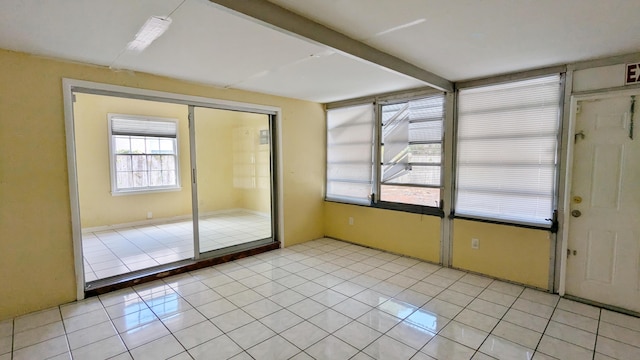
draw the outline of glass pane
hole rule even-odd
[[[147,137],[145,138],[146,142],[146,152],[149,154],[159,154],[160,152],[160,146],[159,139],[157,138],[151,137]]]
[[[387,184],[409,184],[424,185],[439,186],[441,181],[441,166],[425,166],[413,165],[398,172]]]
[[[177,184],[175,171],[162,171],[162,185],[167,186],[175,185]]]
[[[438,207],[440,200],[440,189],[403,186],[383,185],[382,184],[380,197],[382,201],[411,204],[434,207]]]
[[[149,185],[152,186],[162,186],[163,184],[162,176],[162,172],[160,171],[150,171],[149,174]]]
[[[425,122],[418,122],[409,124],[409,141],[413,142],[428,141],[430,142],[435,141],[441,141],[443,136],[442,121],[427,121]]]
[[[130,172],[117,172],[116,177],[116,187],[119,189],[125,189],[130,188],[133,186],[132,173]]]
[[[176,166],[175,161],[175,156],[167,155],[162,155],[161,157],[162,165],[162,169],[165,170],[175,170]]]
[[[145,155],[133,155],[131,156],[132,164],[132,170],[137,171],[146,171],[147,169],[147,156]]]
[[[162,164],[161,155],[153,155],[148,157],[149,159],[149,170],[162,170]]]
[[[441,159],[442,153],[441,144],[415,144],[409,146],[409,162],[416,163],[414,162],[431,163],[441,163]]]
[[[327,186],[326,197],[331,198],[344,198],[346,194],[354,203],[369,203],[368,197],[371,193],[371,185],[365,185],[363,190],[351,192],[344,189],[350,187],[334,180],[352,180],[361,183],[367,183],[371,181],[373,165],[373,138],[375,124],[373,103],[327,110],[327,150],[326,154],[327,162],[327,168],[331,168],[331,172],[327,172]],[[330,183],[341,184],[331,187]]]
[[[271,144],[260,135],[269,129],[269,117],[265,115],[200,108],[195,108],[197,174],[199,219],[198,219],[200,251],[206,252],[262,240],[271,242]],[[168,155],[163,155],[163,162],[169,169],[173,164],[174,159]]]
[[[148,177],[147,172],[134,171],[133,174],[133,187],[144,187],[148,186]]]
[[[162,188],[176,186],[176,169],[179,165],[177,159],[175,139],[167,139],[172,154],[165,160],[160,151],[160,139],[156,134],[171,136],[178,130],[183,134],[188,134],[188,106],[137,99],[122,99],[127,105],[127,111],[144,116],[134,116],[107,114],[105,106],[94,106],[120,100],[111,96],[88,94],[76,94],[74,132],[76,144],[78,179],[78,194],[83,220],[82,243],[86,289],[93,282],[125,274],[128,279],[140,276],[137,271],[160,266],[175,267],[174,262],[194,258],[193,222],[191,215],[192,196],[189,178],[182,189],[173,189],[169,192]],[[110,255],[119,266],[106,268],[98,257],[91,257],[91,252],[99,244],[101,248],[115,250]],[[184,162],[182,171],[187,175],[190,167],[189,158],[190,140],[188,136],[184,136],[179,140],[186,151],[181,155]],[[96,169],[110,169],[107,174],[98,174],[110,183],[106,186],[114,193],[109,195],[102,184],[94,181]],[[175,122],[155,121],[143,114],[163,117],[180,116]],[[107,124],[98,127],[88,119],[110,119],[111,137]],[[128,246],[126,251],[122,251],[123,233],[134,246]],[[87,141],[97,130],[102,141],[88,143]],[[101,233],[99,239],[93,228],[110,228]],[[159,309],[158,316],[164,315],[175,308]],[[172,169],[163,175],[165,162]],[[157,294],[152,301],[162,298],[167,294]],[[151,219],[148,224],[142,224],[147,219]],[[160,272],[159,267],[151,272]]]
[[[175,148],[176,140],[174,139],[161,138],[159,141],[160,143],[160,153],[165,154],[175,154]]]
[[[146,153],[146,149],[145,138],[143,137],[131,137],[131,152],[134,154],[144,154]]]
[[[548,226],[547,219],[552,217],[557,164],[557,137],[559,129],[559,101],[561,97],[560,76],[555,74],[551,76],[460,90],[458,101],[457,165],[456,174],[457,191],[455,208],[457,214]]]
[[[117,154],[126,154],[131,153],[130,141],[130,137],[128,136],[115,136],[115,142],[114,146],[115,146],[114,152]]]
[[[116,155],[116,171],[130,171],[132,170],[131,157],[130,155]]]

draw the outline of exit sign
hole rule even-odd
[[[625,85],[635,84],[639,84],[640,82],[640,63],[634,63],[630,64],[626,64],[625,67]]]

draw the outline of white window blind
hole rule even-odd
[[[361,204],[369,204],[372,191],[373,147],[374,121],[374,109],[373,104],[361,105],[327,110],[327,183],[326,196],[327,200],[340,201]]]
[[[460,90],[458,100],[457,167],[457,185],[455,211],[457,215],[529,225],[550,226],[554,203],[560,106],[560,75],[546,77],[476,88]]]
[[[174,121],[162,121],[134,118],[111,116],[111,127],[112,135],[146,136],[165,137],[175,138],[177,133],[177,123]]]

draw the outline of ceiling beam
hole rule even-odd
[[[265,0],[209,0],[213,3],[232,11],[259,21],[273,28],[332,48],[342,52],[378,65],[391,70],[422,81],[434,88],[444,91],[451,92],[454,88],[453,83],[448,80],[396,57],[379,50],[318,23]]]

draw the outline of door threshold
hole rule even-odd
[[[627,309],[614,306],[586,299],[571,295],[566,294],[561,297],[582,303],[593,306],[623,314],[632,316],[640,318],[640,312],[631,311]]]
[[[279,249],[281,244],[278,240],[268,244],[258,246],[240,251],[215,257],[196,260],[190,259],[159,266],[134,272],[97,280],[86,284],[85,291],[85,298],[91,297],[153,281],[167,277],[184,273],[228,262],[274,250]]]

